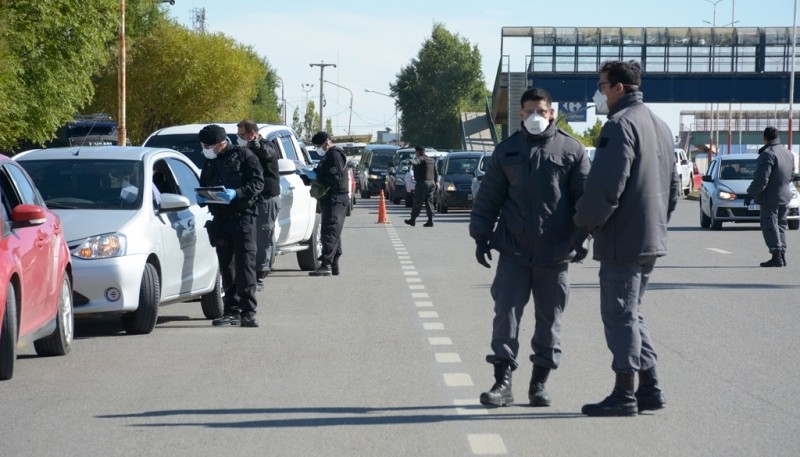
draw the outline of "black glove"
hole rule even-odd
[[[247,143],[248,148],[252,151],[261,149],[261,144],[258,138],[252,140]]]
[[[476,241],[476,252],[475,254],[477,262],[481,265],[487,268],[491,268],[489,264],[486,260],[486,256],[490,260],[492,260],[491,249],[488,241]]]
[[[573,236],[571,241],[571,245],[575,253],[574,257],[572,258],[571,263],[581,263],[587,257],[588,253],[588,242],[590,238],[586,233],[580,232],[576,232]]]
[[[748,195],[744,198],[744,204],[745,206],[749,206],[751,203],[753,199],[752,196]]]

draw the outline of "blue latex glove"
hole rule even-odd
[[[236,197],[236,191],[233,189],[225,189],[227,190],[221,192],[217,192],[216,195],[219,199],[223,200],[229,203]]]
[[[205,197],[201,195],[196,193],[196,200],[199,206],[204,207],[202,206],[206,206],[208,199]]]

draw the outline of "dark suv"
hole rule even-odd
[[[370,198],[371,195],[378,195],[384,187],[387,171],[391,160],[398,148],[397,146],[385,145],[377,145],[369,144],[366,148],[361,158],[358,168],[358,176],[359,186],[362,198]]]
[[[471,191],[472,185],[472,179],[478,166],[479,159],[483,156],[483,152],[465,152],[451,152],[439,163],[440,183],[435,200],[437,208],[439,213],[446,213],[450,207],[471,208],[473,196]]]

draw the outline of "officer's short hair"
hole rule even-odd
[[[770,141],[774,140],[778,138],[778,132],[776,128],[772,126],[767,126],[764,131],[763,136],[765,140]]]
[[[552,105],[552,96],[547,90],[539,88],[534,87],[525,91],[522,95],[520,101],[520,106],[522,107],[526,101],[532,101],[536,102],[544,100],[548,106]]]
[[[421,146],[415,146],[415,150],[416,152],[420,152],[424,153],[425,151],[425,147]]]
[[[607,73],[608,81],[612,86],[621,83],[625,86],[626,92],[634,90],[638,90],[641,86],[641,67],[639,63],[633,60],[628,61],[607,61],[603,63],[600,69],[600,73]]]
[[[238,123],[237,126],[239,128],[243,128],[246,132],[250,133],[251,132],[258,132],[259,129],[257,123],[252,120],[248,119],[245,119]]]

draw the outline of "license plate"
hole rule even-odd
[[[758,204],[752,203],[748,206],[748,210],[753,211],[759,211],[760,209],[760,205]]]

